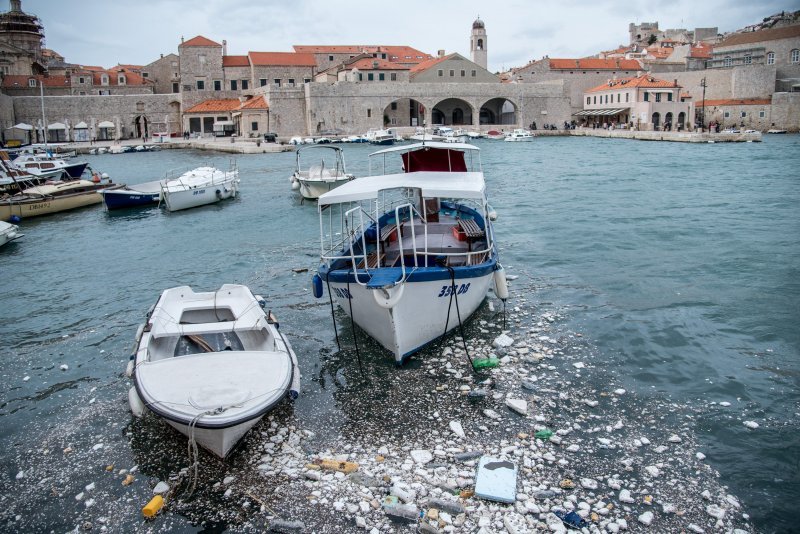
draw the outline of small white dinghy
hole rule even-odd
[[[188,285],[165,290],[137,333],[135,348],[127,373],[135,382],[129,393],[130,407],[135,416],[143,416],[146,408],[201,446],[223,459],[245,433],[288,394],[293,399],[299,394],[299,371],[296,356],[271,313],[265,314],[263,298],[253,295],[248,286],[225,284],[218,291],[195,293]]]

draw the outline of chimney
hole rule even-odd
[[[162,54],[161,52],[160,57],[163,58],[164,56],[163,52]]]
[[[678,85],[678,80],[676,79],[674,79],[673,83],[676,88]]]
[[[181,44],[185,43],[184,42],[184,36],[181,36]]]
[[[437,52],[437,57],[441,58],[445,56],[445,50],[443,49],[439,49]]]
[[[223,56],[227,56],[227,41],[223,39],[222,41],[223,49]]]

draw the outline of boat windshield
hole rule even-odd
[[[463,143],[450,143],[427,142],[396,147],[379,151],[370,155],[370,166],[369,175],[424,172],[448,172],[457,173],[482,171],[478,148],[472,145]],[[387,161],[387,156],[398,153],[402,157],[398,158],[391,158]]]
[[[466,172],[467,168],[463,151],[437,148],[427,148],[427,149],[409,152],[402,154],[403,163],[405,172],[433,171],[436,172]]]

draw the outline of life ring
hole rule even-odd
[[[92,177],[91,181],[96,184],[101,182],[101,176],[99,175],[100,174],[96,172],[92,174]]]
[[[372,289],[375,302],[383,309],[392,309],[398,304],[402,297],[404,292],[405,284],[401,283],[393,288],[385,289]],[[379,291],[383,292],[386,296],[379,294]]]

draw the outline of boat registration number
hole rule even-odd
[[[348,288],[334,288],[336,287],[332,288],[337,297],[345,299],[351,299],[353,298]]]
[[[193,191],[193,195],[200,195],[205,193],[207,191],[204,189],[202,190],[197,190]]]
[[[469,289],[470,283],[465,284],[457,285],[452,285],[442,286],[440,293],[439,292],[438,297],[448,297],[453,294],[455,289],[455,294],[458,295],[466,293]]]
[[[31,204],[27,206],[28,211],[34,211],[42,209],[45,209],[50,207],[50,202],[45,202],[43,203]]]

